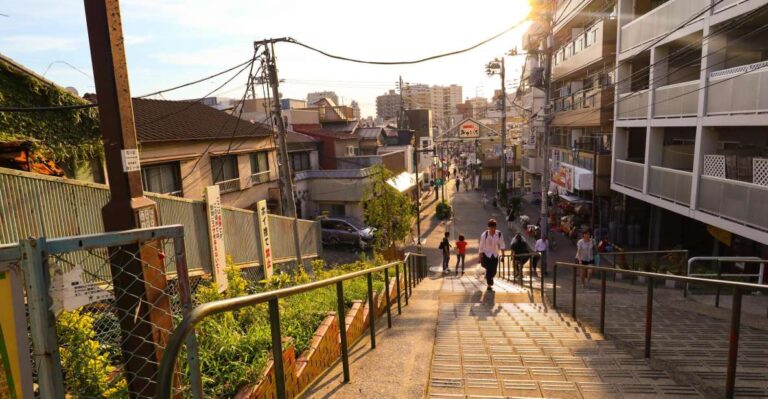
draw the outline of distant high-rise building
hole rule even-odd
[[[323,98],[330,98],[334,104],[339,104],[339,99],[337,94],[333,91],[321,91],[319,92],[313,92],[307,94],[307,104],[312,105],[316,102]]]
[[[460,121],[453,120],[453,116],[456,111],[456,106],[462,102],[462,86],[454,85],[447,86],[431,86],[431,107],[436,124],[444,129],[448,129]]]
[[[400,108],[401,98],[399,94],[394,90],[389,90],[389,92],[377,97],[376,100],[376,105],[377,117],[385,121],[397,117],[397,113]]]
[[[429,85],[423,84],[407,84],[402,88],[403,92],[403,99],[406,109],[431,109],[432,105],[431,92]]]
[[[360,120],[361,116],[361,111],[358,103],[354,100],[352,100],[350,106],[353,110],[353,118],[359,120]]]

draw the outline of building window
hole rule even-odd
[[[293,172],[297,172],[310,169],[310,152],[296,152],[290,154],[291,164]]]
[[[257,184],[264,183],[269,181],[270,170],[269,165],[269,154],[265,151],[261,151],[263,152],[250,153],[251,177],[251,184]]]
[[[229,192],[239,190],[239,175],[236,155],[225,155],[227,156],[213,157],[211,159],[211,170],[214,184],[219,185],[221,192]]]
[[[144,190],[149,192],[172,195],[181,197],[183,194],[181,182],[179,162],[176,162],[146,166],[141,167],[143,186]]]

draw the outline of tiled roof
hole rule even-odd
[[[366,128],[357,128],[354,133],[358,136],[364,139],[377,139],[382,131],[382,127],[370,127]]]
[[[343,132],[351,134],[359,126],[359,121],[355,120],[351,121],[343,121],[323,122],[322,127],[326,129],[339,132]]]
[[[340,139],[358,139],[358,137],[349,133],[345,133],[331,130],[325,128],[319,125],[315,125],[293,124],[292,126],[293,130],[297,132],[302,133],[313,136],[318,135],[322,136],[335,138]]]
[[[312,137],[305,134],[300,133],[293,131],[288,131],[286,135],[286,139],[287,143],[311,143],[318,142],[318,140]]]
[[[133,103],[136,128],[139,141],[146,142],[223,139],[270,136],[272,132],[268,126],[260,126],[238,118],[227,113],[202,104],[196,101],[174,101],[133,98]]]

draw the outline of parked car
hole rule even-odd
[[[374,238],[375,229],[367,226],[357,220],[345,218],[336,218],[332,217],[321,220],[322,234],[322,243],[328,245],[335,245],[342,244],[355,246],[361,249],[366,249],[370,248],[373,242]]]

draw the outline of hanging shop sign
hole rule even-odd
[[[458,133],[459,138],[476,138],[480,137],[480,128],[478,123],[468,120],[460,125]]]
[[[213,185],[205,187],[205,195],[207,214],[209,233],[209,242],[211,253],[211,260],[213,267],[213,275],[219,292],[226,290],[228,286],[228,282],[226,274],[226,260],[224,238],[223,217],[220,191],[218,185]]]
[[[572,166],[561,163],[559,167],[555,170],[552,176],[552,182],[567,191],[572,192],[574,188],[573,181],[573,168]]]
[[[271,249],[271,241],[269,227],[268,209],[266,200],[260,200],[257,205],[259,221],[262,254],[264,274],[265,278],[270,278],[273,274],[273,261]]]

